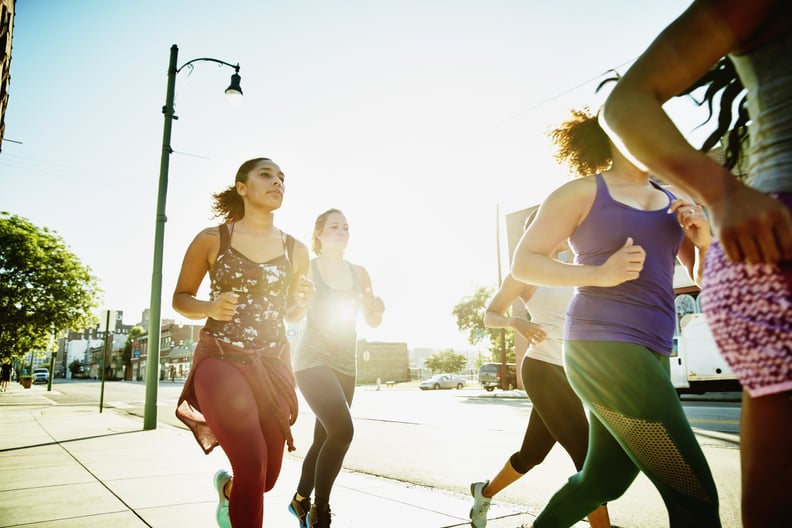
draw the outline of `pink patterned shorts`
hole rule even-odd
[[[779,265],[734,263],[729,261],[717,242],[713,242],[706,256],[701,304],[716,341],[725,359],[750,396],[755,397],[792,390],[792,261],[783,261]]]

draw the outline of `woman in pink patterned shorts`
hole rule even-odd
[[[622,142],[629,155],[669,182],[676,184],[708,209],[718,242],[712,244],[707,255],[702,290],[702,305],[719,346],[744,388],[741,425],[742,515],[744,528],[788,525],[791,512],[789,495],[792,484],[792,280],[792,60],[792,3],[783,0],[729,1],[697,0],[661,33],[616,86],[605,105],[602,117],[613,138]],[[732,103],[744,84],[747,89],[747,108],[742,101],[737,107],[740,114],[726,149],[727,166],[721,166],[688,144],[661,108],[665,102],[692,85],[714,87],[716,83],[695,81],[706,74],[713,80],[725,74],[729,83],[721,99],[719,122],[727,119],[724,128],[730,128]],[[747,185],[729,173],[741,151],[739,140],[747,131],[750,139]],[[723,138],[724,129],[714,132],[712,144]],[[711,91],[705,99],[712,104]]]

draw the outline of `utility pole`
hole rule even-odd
[[[509,375],[507,367],[506,354],[506,328],[500,328],[500,349],[501,363],[500,367],[501,371],[501,390],[508,390],[508,383]],[[500,288],[502,281],[501,259],[500,236],[500,219],[499,204],[496,204],[496,240],[497,262],[498,272],[497,270],[498,282],[498,288]]]

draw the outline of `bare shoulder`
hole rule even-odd
[[[220,238],[220,230],[221,226],[210,226],[202,230],[197,236],[198,237]]]
[[[348,262],[349,264],[355,272],[359,275],[366,275],[367,277],[368,273],[367,270],[361,265],[356,264],[351,262]]]
[[[370,277],[366,268],[360,265],[349,262],[350,265],[358,277],[361,282],[365,285],[370,284]]]
[[[220,226],[211,226],[200,231],[193,240],[192,245],[200,247],[212,247],[219,246],[220,234]]]
[[[558,188],[549,195],[545,202],[549,206],[560,206],[564,207],[575,206],[590,206],[596,193],[597,184],[595,176],[585,176],[587,177],[577,178],[568,182]]]
[[[298,239],[294,238],[294,249],[295,255],[306,258],[309,258],[309,252],[307,247],[305,243],[304,243]]]

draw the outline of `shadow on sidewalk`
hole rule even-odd
[[[8,448],[0,449],[0,453],[16,451],[26,449],[49,446],[66,444],[71,442],[75,442],[122,435],[142,432],[139,430],[134,430],[130,431],[126,431],[97,435],[74,438],[72,438],[65,440],[55,440],[48,442]]]

